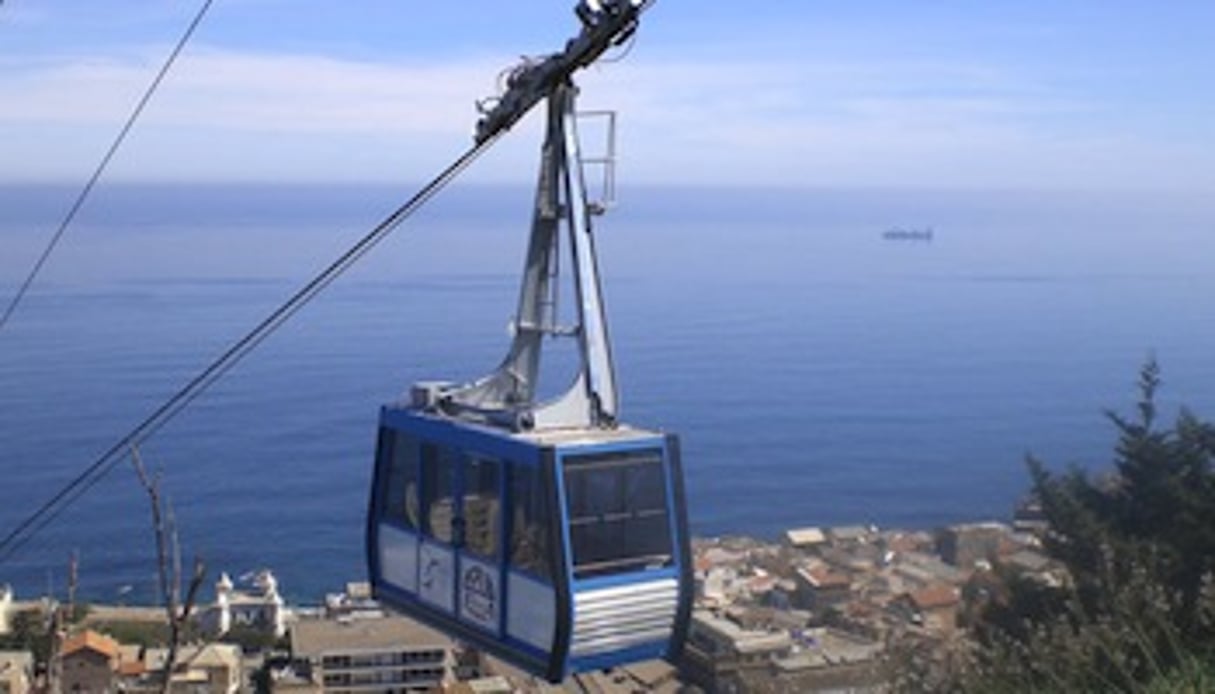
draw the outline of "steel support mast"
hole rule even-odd
[[[591,223],[593,214],[603,209],[588,201],[577,128],[576,89],[570,75],[631,35],[645,3],[605,0],[600,3],[582,2],[576,10],[584,26],[580,35],[568,43],[564,52],[518,66],[508,77],[506,91],[478,122],[476,139],[481,142],[510,127],[541,100],[547,100],[547,122],[533,211],[533,220],[510,349],[501,364],[488,376],[467,384],[424,382],[413,386],[413,403],[455,416],[520,430],[596,427],[613,427],[617,421],[619,402]],[[567,392],[545,403],[537,402],[537,386],[544,338],[567,335],[577,340],[581,366]],[[559,253],[562,225],[568,231],[577,320],[573,326],[559,326],[557,312]]]

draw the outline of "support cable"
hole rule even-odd
[[[123,459],[125,452],[159,430],[346,270],[462,172],[540,101],[568,80],[575,71],[592,63],[613,45],[619,45],[636,31],[638,15],[655,0],[602,0],[597,9],[580,3],[576,11],[583,24],[581,34],[566,45],[565,50],[513,72],[502,97],[485,113],[477,125],[474,145],[407,201],[219,357],[25,519],[0,541],[0,565],[5,562],[98,482]],[[117,142],[50,244],[52,248],[115,149]],[[213,0],[206,0],[202,10],[179,45],[179,51]],[[167,65],[136,111],[141,109],[167,69]],[[49,247],[27,281],[27,286],[50,251]],[[16,300],[0,322],[1,327],[16,304]],[[125,136],[133,117],[118,139]]]
[[[202,5],[128,118],[72,205],[0,318],[0,331],[6,325],[86,200],[143,111],[212,5],[213,0],[204,0]]]
[[[9,561],[13,555],[121,462],[131,446],[139,444],[164,426],[309,302],[470,165],[498,139],[500,133],[477,143],[346,251],[204,369],[138,425],[72,479],[0,541],[0,564]]]

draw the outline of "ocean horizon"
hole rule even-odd
[[[624,421],[681,434],[693,534],[773,537],[789,527],[855,524],[917,528],[1008,516],[1029,485],[1024,460],[1031,454],[1058,470],[1074,463],[1094,471],[1110,463],[1116,433],[1104,412],[1133,412],[1138,369],[1151,357],[1162,366],[1161,411],[1167,423],[1182,405],[1215,418],[1215,202],[1196,196],[1150,193],[744,189],[622,186],[619,205],[595,222]],[[530,218],[530,186],[456,185],[419,213],[141,448],[147,465],[159,470],[186,550],[207,562],[211,581],[269,566],[289,599],[310,602],[363,576],[363,531],[378,409],[420,379],[471,380],[493,369],[506,349]],[[0,532],[7,532],[414,191],[409,186],[125,185],[98,188],[0,339]],[[81,596],[99,601],[153,602],[155,565],[147,502],[128,465],[121,465],[0,569],[0,579],[25,597],[64,589],[69,553],[79,553]],[[0,185],[0,295],[7,302],[76,193],[59,185]],[[558,351],[545,375],[549,393],[566,383],[571,355]],[[932,242],[883,239],[889,228],[933,228]]]

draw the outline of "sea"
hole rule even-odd
[[[682,438],[692,532],[699,536],[743,534],[775,539],[785,528],[855,524],[928,529],[964,520],[1007,519],[1028,488],[1027,455],[1059,471],[1075,465],[1096,472],[1111,465],[1116,432],[1107,414],[1135,415],[1138,370],[1151,358],[1162,367],[1161,416],[1166,424],[1184,407],[1215,418],[1215,198],[1171,192],[1114,192],[709,188],[622,185],[616,205],[595,223],[624,421],[679,433]],[[145,465],[158,476],[187,561],[201,556],[214,581],[222,571],[237,579],[270,567],[290,600],[308,603],[365,576],[363,534],[378,408],[419,380],[470,380],[489,372],[506,352],[533,200],[528,185],[455,184],[415,215],[140,448]],[[98,186],[0,337],[0,533],[8,533],[414,191],[410,185],[113,184]],[[0,575],[23,598],[66,593],[69,557],[77,555],[79,595],[93,601],[151,603],[157,594],[149,503],[129,464],[124,460],[2,565]],[[62,185],[0,185],[0,298],[6,304],[78,192]],[[571,379],[571,346],[554,343],[541,388],[555,394]],[[890,228],[933,229],[931,242],[882,238]]]

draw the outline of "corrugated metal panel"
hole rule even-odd
[[[574,594],[575,615],[571,654],[580,656],[620,649],[669,638],[672,630],[678,601],[678,581],[673,578],[576,593]]]

